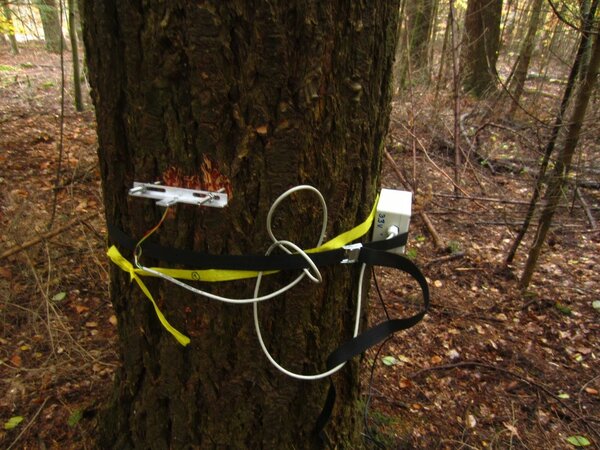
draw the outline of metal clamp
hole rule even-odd
[[[134,182],[133,188],[129,190],[129,195],[133,197],[148,198],[157,200],[156,205],[166,207],[179,203],[223,208],[228,204],[228,196],[224,193],[224,189],[215,192],[182,188],[170,186],[164,186],[159,184]]]
[[[363,246],[361,243],[352,244],[346,245],[342,247],[345,251],[345,258],[340,262],[343,264],[348,264],[357,262],[359,257],[360,251]]]

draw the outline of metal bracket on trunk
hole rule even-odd
[[[183,203],[201,206],[206,206],[222,208],[228,205],[228,196],[224,193],[224,189],[215,192],[175,187],[171,186],[164,186],[159,184],[134,182],[133,188],[129,190],[129,195],[133,197],[148,198],[157,200],[156,205],[166,207],[171,206],[177,203]]]

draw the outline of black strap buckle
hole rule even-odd
[[[343,246],[344,252],[344,259],[340,262],[343,264],[349,264],[357,262],[359,258],[361,249],[364,246],[360,243],[354,243],[356,244],[351,244]]]

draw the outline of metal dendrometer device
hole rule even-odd
[[[382,341],[395,332],[407,329],[417,324],[425,316],[429,303],[429,292],[426,278],[412,261],[403,256],[406,243],[411,215],[412,194],[405,191],[382,189],[376,204],[364,222],[326,242],[324,240],[327,227],[327,205],[322,195],[316,188],[306,185],[296,186],[283,193],[273,202],[266,219],[267,232],[272,242],[263,255],[214,255],[144,243],[146,239],[159,228],[166,216],[168,209],[178,203],[223,208],[228,204],[227,194],[222,190],[215,192],[136,182],[128,194],[133,197],[154,199],[157,205],[166,208],[160,222],[139,240],[130,237],[116,226],[108,224],[111,241],[115,243],[108,251],[108,255],[114,263],[129,273],[152,303],[158,318],[165,329],[183,346],[189,345],[190,339],[170,325],[140,277],[155,276],[209,299],[236,304],[252,304],[257,338],[266,357],[282,373],[299,380],[318,380],[329,376],[341,369],[348,360]],[[360,263],[354,326],[352,337],[327,356],[325,370],[316,374],[302,374],[293,372],[281,366],[270,354],[262,336],[259,320],[258,308],[259,302],[271,300],[292,288],[305,278],[316,283],[322,282],[319,266]],[[423,297],[423,306],[419,312],[409,317],[390,319],[359,333],[361,320],[363,281],[366,268],[372,266],[390,267],[409,274],[420,286]],[[316,247],[304,250],[291,241],[274,236],[271,224],[274,212],[280,203],[293,193],[305,190],[316,195],[322,207],[322,224]],[[255,278],[254,294],[249,298],[231,298],[218,296],[181,280],[215,282]],[[272,274],[281,271],[299,271],[299,275],[287,285],[271,293],[260,294],[261,279],[267,271]],[[160,260],[166,260],[191,269],[149,268],[140,263],[141,254]],[[326,404],[317,422],[317,428],[320,432],[327,422],[333,407],[336,392],[331,384]],[[116,246],[133,250],[134,264],[121,255]],[[353,243],[368,233],[372,226],[372,242]],[[276,248],[282,250],[285,254],[271,255]]]

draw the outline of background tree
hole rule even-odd
[[[0,28],[7,36],[10,44],[11,50],[13,54],[18,54],[19,52],[17,41],[14,32],[14,26],[12,18],[12,12],[8,4],[7,0],[1,1],[2,7],[2,11],[4,16],[4,20],[0,21]]]
[[[567,127],[563,146],[561,148],[545,194],[546,201],[539,220],[535,238],[532,246],[519,284],[521,289],[526,289],[531,281],[537,262],[545,241],[558,205],[563,195],[564,190],[571,167],[573,156],[577,147],[581,130],[590,98],[595,87],[600,66],[600,40],[596,34],[592,49],[591,56],[585,77],[576,97],[570,121]]]
[[[77,24],[76,17],[79,13],[76,8],[75,4],[76,4],[75,0],[68,0],[68,15],[69,21],[68,26],[72,57],[73,81],[74,104],[77,112],[83,111],[83,104],[81,88],[81,82],[79,58],[79,53],[77,33]]]
[[[415,81],[423,81],[429,76],[427,71],[429,46],[431,31],[433,24],[436,1],[420,0],[417,1],[407,1],[404,6],[405,16],[403,33],[401,35],[399,44],[401,57],[398,62],[397,79],[397,85],[401,88],[408,82],[409,64],[411,76]]]
[[[46,48],[49,52],[59,53],[58,52],[65,48],[64,39],[61,28],[59,14],[55,0],[34,0],[39,11],[43,29]]]
[[[510,85],[513,103],[511,107],[510,115],[512,115],[516,109],[524,89],[526,79],[535,44],[535,37],[539,28],[542,9],[544,0],[533,0],[527,33],[522,43],[513,74]]]
[[[483,96],[495,89],[497,77],[496,63],[500,46],[500,27],[502,11],[502,0],[469,0],[465,16],[464,29],[464,46],[461,53],[461,66],[463,86],[465,90],[479,97]]]
[[[550,135],[544,149],[544,153],[540,165],[535,183],[533,187],[532,194],[524,219],[523,223],[515,237],[506,258],[506,264],[511,264],[533,218],[545,182],[547,169],[561,131],[564,127],[564,118],[566,113],[576,86],[576,82],[582,69],[583,57],[585,51],[590,41],[594,18],[598,4],[598,0],[594,0],[586,19],[587,27],[582,30],[579,46],[573,60],[560,105],[553,124]],[[516,105],[515,101],[512,105]]]
[[[331,237],[363,220],[374,201],[389,113],[391,68],[397,37],[398,3],[380,0],[363,4],[356,2],[205,2],[201,4],[181,1],[146,4],[116,1],[84,2],[84,33],[99,139],[99,153],[107,222],[138,238],[158,221],[161,212],[151,201],[131,200],[126,194],[133,181],[158,181],[167,173],[200,178],[208,162],[231,182],[233,198],[225,210],[180,206],[161,228],[156,238],[164,245],[217,253],[255,253],[265,250],[270,242],[263,226],[270,203],[288,187],[305,182],[320,188],[330,206]],[[323,405],[327,382],[299,382],[277,373],[262,355],[254,335],[250,306],[233,307],[199,298],[163,282],[147,282],[172,324],[192,337],[191,345],[183,347],[161,328],[150,305],[124,271],[112,267],[111,298],[117,318],[123,364],[116,377],[114,396],[102,420],[99,445],[105,448],[143,447],[164,448],[202,447],[259,448],[320,447],[314,435],[314,422]],[[351,334],[357,268],[336,267],[324,271],[325,283],[295,290],[284,298],[261,306],[269,347],[285,365],[304,373],[321,372],[327,354]],[[360,435],[357,412],[358,366],[355,361],[336,377],[339,401],[327,433],[331,442],[345,448],[355,448]],[[277,235],[306,247],[314,246],[320,223],[318,206],[311,197],[298,196],[282,207],[275,222]],[[247,282],[210,287],[219,293],[240,298],[252,295]]]

